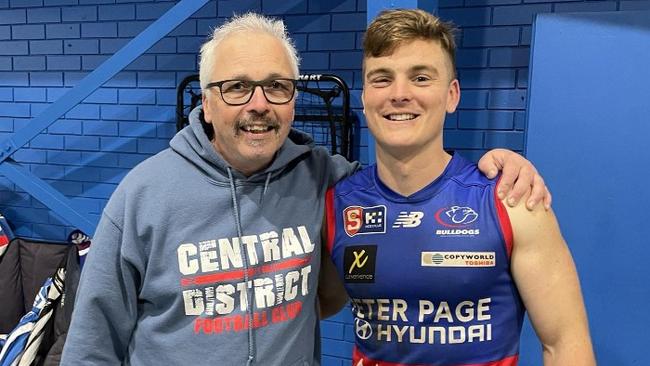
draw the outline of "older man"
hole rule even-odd
[[[310,365],[319,363],[318,322],[316,292],[320,269],[320,235],[325,189],[357,168],[339,156],[330,157],[325,149],[315,147],[310,136],[291,128],[299,59],[282,23],[252,13],[235,18],[215,30],[211,39],[201,48],[201,84],[203,91],[203,110],[194,110],[190,117],[190,125],[174,137],[168,148],[135,167],[115,191],[103,213],[82,278],[63,360],[63,365],[167,364],[217,365]],[[487,169],[495,168],[488,160]]]

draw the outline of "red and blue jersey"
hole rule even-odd
[[[512,232],[507,214],[495,192],[496,182],[486,179],[474,164],[455,154],[441,176],[421,190],[407,197],[397,194],[379,180],[374,165],[340,182],[327,193],[328,249],[351,299],[356,343],[353,356],[353,365],[513,366],[517,364],[520,332],[523,320],[524,308],[510,271],[510,256],[512,249]]]

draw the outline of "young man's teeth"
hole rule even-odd
[[[397,121],[410,120],[415,118],[415,115],[413,114],[404,113],[402,114],[392,114],[387,117],[391,120]]]

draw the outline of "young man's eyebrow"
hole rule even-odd
[[[430,72],[437,76],[439,73],[437,69],[433,66],[429,65],[416,65],[410,68],[410,72],[414,73],[421,72],[425,71]]]
[[[408,71],[410,73],[429,72],[435,76],[439,76],[439,72],[436,67],[429,65],[423,64],[421,65],[415,65],[409,68]],[[376,75],[394,75],[394,70],[387,68],[379,68],[370,70],[366,74],[366,78],[372,77]]]
[[[393,71],[387,68],[376,68],[378,69],[373,69],[369,71],[366,74],[366,78],[368,78],[378,74],[387,75],[392,75],[393,73]]]

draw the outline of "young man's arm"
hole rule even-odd
[[[327,246],[328,240],[333,239],[328,237],[328,221],[326,215],[324,215],[321,231],[321,268],[319,278],[318,293],[319,313],[322,320],[339,312],[349,300],[346,290],[337,272],[335,265],[332,260]]]
[[[334,264],[327,249],[323,246],[322,250],[321,265],[321,270],[319,278],[318,294],[319,304],[319,310],[321,318],[323,319],[336,314],[343,308],[348,301],[348,296],[343,284],[338,275]]]
[[[537,207],[531,212],[521,206],[511,207],[506,206],[512,226],[514,241],[511,262],[513,276],[523,300],[534,328],[543,346],[544,366],[587,366],[596,365],[588,327],[588,322],[575,266],[568,248],[560,232],[558,224],[552,211]]]
[[[507,198],[507,202],[509,206],[516,206],[520,199],[526,195],[526,207],[531,211],[538,203],[543,202],[545,209],[550,209],[552,197],[543,180],[532,163],[519,154],[509,150],[503,149],[494,149],[489,151],[479,160],[478,165],[481,172],[490,178],[496,177],[500,170],[502,172],[498,189],[499,199]]]

